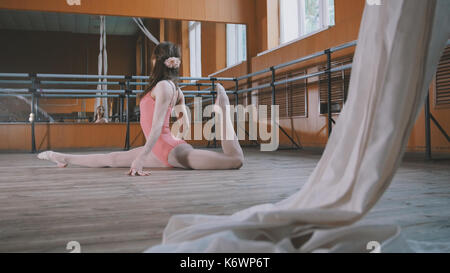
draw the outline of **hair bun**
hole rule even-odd
[[[171,57],[167,58],[164,62],[164,63],[168,68],[173,69],[179,68],[180,64],[181,64],[181,60],[177,57]]]

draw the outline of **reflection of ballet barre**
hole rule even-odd
[[[207,90],[203,91],[203,90],[201,91],[183,91],[183,94],[210,94],[213,92],[211,91],[205,91]],[[226,91],[226,93],[233,94],[236,92],[234,91]]]
[[[29,97],[33,96],[30,94],[17,94],[3,93],[5,94],[0,93],[0,97],[16,97],[18,96]]]
[[[0,88],[0,93],[18,93],[25,92],[23,93],[29,92],[29,89],[25,89],[21,88],[22,89],[16,88]]]
[[[107,82],[89,81],[54,81],[44,80],[39,82],[41,83],[39,84],[46,85],[56,84],[67,85],[119,85],[123,83],[121,82],[110,82],[112,81]],[[32,84],[32,80],[0,80],[0,83],[7,84]],[[209,83],[187,83],[181,82],[177,84],[180,86],[210,86],[213,84]],[[130,85],[137,85],[144,86],[150,84],[147,82],[129,82]]]
[[[52,74],[38,73],[34,75],[37,79],[42,78],[56,78],[65,79],[63,78],[72,79],[120,79],[124,80],[128,79],[139,80],[147,80],[151,78],[148,76],[136,76],[114,75],[95,75],[73,74]],[[179,77],[178,79],[182,81],[184,80],[195,81],[234,81],[234,78],[216,77]],[[26,73],[0,73],[0,77],[7,77],[26,78],[30,77],[30,74]],[[99,80],[98,84],[103,84]]]
[[[37,89],[39,90],[35,90],[36,95],[38,95],[42,96],[43,94],[50,93],[69,93],[67,94],[76,93],[90,93],[94,94],[99,93],[125,93],[125,90],[97,90],[77,89]],[[17,89],[11,88],[0,88],[0,93],[6,93],[11,92],[18,93],[23,92],[21,93],[26,93],[30,92],[30,89],[18,88]]]
[[[39,96],[43,98],[120,98],[120,95],[98,95],[92,94],[94,95],[75,94],[67,94],[69,95],[63,94],[43,94]],[[132,95],[129,96],[132,97]]]
[[[33,82],[30,80],[0,80],[0,83],[7,84],[30,84]]]
[[[113,82],[109,81],[109,82],[87,81],[54,81],[44,80],[39,82],[42,85],[51,85],[55,84],[66,85],[120,85],[124,83],[120,82]],[[32,84],[32,80],[0,80],[0,84]],[[181,82],[177,84],[180,86],[210,86],[213,84],[211,83],[187,83]],[[129,85],[140,86],[145,86],[149,84],[148,82],[129,82]]]
[[[87,94],[92,93],[92,94],[101,93],[124,94],[128,91],[126,90],[104,90],[90,89],[92,90],[86,89],[41,89],[36,90],[36,94],[42,96],[47,93],[59,93],[64,94],[83,93]],[[27,93],[31,91],[29,89],[19,88],[0,88],[0,93],[4,93],[4,92],[8,93],[12,92],[17,93]],[[209,94],[214,93],[211,91],[181,91],[185,94]],[[132,93],[135,94],[143,93],[143,90],[128,90]],[[226,91],[227,93],[234,94],[234,91]]]

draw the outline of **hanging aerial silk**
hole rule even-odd
[[[134,21],[144,34],[147,38],[157,45],[159,44],[159,43],[158,39],[155,38],[145,26],[141,18],[133,18]]]
[[[100,47],[98,59],[98,74],[99,76],[103,75],[107,75],[108,71],[107,51],[106,48],[106,20],[105,16],[100,16]],[[109,115],[108,101],[107,96],[103,98],[96,98],[94,113],[96,113],[96,109],[99,105],[103,105],[105,111],[104,116],[107,120]],[[97,86],[97,90],[102,91],[107,91],[107,84],[100,84],[103,82],[107,82],[107,79],[99,79],[99,83]],[[107,95],[107,93],[98,92],[97,95]]]
[[[301,190],[279,203],[258,205],[228,216],[190,215],[176,215],[172,217],[164,231],[162,244],[149,248],[146,252],[366,252],[368,248],[380,251],[412,251],[401,237],[399,227],[378,225],[362,226],[356,224],[377,202],[388,187],[401,161],[411,131],[427,94],[429,86],[450,33],[450,0],[391,0],[381,1],[381,5],[366,5],[359,33],[358,44],[355,53],[347,102],[334,129],[321,159],[313,172]]]

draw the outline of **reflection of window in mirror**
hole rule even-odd
[[[335,24],[335,19],[334,0],[279,0],[280,22],[280,42],[283,44],[314,32],[319,31]]]
[[[189,38],[190,60],[190,76],[193,77],[202,77],[201,60],[201,22],[191,21],[189,23]]]
[[[227,24],[226,30],[227,50],[227,67],[232,66],[246,60],[246,53],[247,49],[246,44],[246,25],[236,24]]]

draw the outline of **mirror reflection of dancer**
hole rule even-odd
[[[141,117],[140,124],[146,138],[146,144],[141,147],[126,151],[103,154],[76,155],[59,153],[48,151],[39,154],[37,158],[53,161],[61,168],[71,164],[87,167],[131,167],[127,174],[134,176],[148,175],[151,173],[143,170],[143,168],[160,167],[175,167],[187,169],[239,169],[243,164],[244,156],[237,137],[234,131],[230,115],[221,115],[223,125],[221,143],[223,153],[194,148],[184,140],[173,136],[169,128],[169,119],[174,105],[180,105],[182,109],[183,127],[189,125],[183,93],[177,86],[177,79],[179,75],[179,70],[181,53],[179,47],[169,42],[164,42],[156,46],[152,55],[152,68],[149,86],[142,95],[140,103]],[[225,114],[229,99],[222,85],[217,84],[217,98],[215,103]],[[190,129],[183,128],[183,134]],[[228,134],[234,137],[225,138]]]
[[[108,123],[108,121],[104,116],[105,109],[104,108],[102,105],[100,105],[96,108],[96,112],[94,116],[94,122],[97,123]]]

